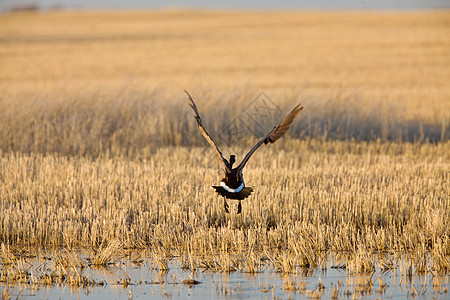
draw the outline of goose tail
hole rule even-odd
[[[236,193],[230,192],[226,190],[221,186],[212,186],[216,191],[218,194],[226,198],[231,199],[237,200],[241,200],[245,199],[250,196],[253,191],[253,188],[249,187],[244,187],[241,191]]]

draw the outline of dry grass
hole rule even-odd
[[[171,258],[180,258],[184,268],[193,272],[201,268],[217,272],[260,272],[269,265],[281,273],[303,274],[304,269],[322,267],[330,251],[343,253],[341,265],[353,274],[372,274],[376,267],[386,271],[399,268],[404,278],[423,273],[448,274],[450,251],[450,150],[450,99],[449,12],[372,13],[285,13],[162,11],[158,12],[56,12],[1,15],[0,22],[0,234],[3,282],[36,282],[52,284],[64,281],[74,286],[89,284],[79,271],[85,264],[72,255],[55,257],[58,277],[44,272],[35,276],[25,271],[22,250],[15,253],[9,246],[19,249],[95,249],[90,264],[103,266],[115,261],[129,249],[149,249],[156,270],[167,271]],[[301,100],[305,108],[286,139],[256,152],[245,173],[247,185],[255,187],[255,193],[243,203],[243,214],[224,214],[222,203],[210,186],[217,183],[214,155],[208,152],[185,102],[184,87],[190,89],[213,136],[217,136],[262,89],[285,111]],[[284,289],[319,298],[324,294],[320,284],[312,292],[293,282],[287,282]],[[359,284],[358,296],[373,292],[372,278]],[[241,159],[250,144],[229,148]],[[337,287],[330,296],[337,298],[341,292]],[[389,253],[388,258],[377,258],[376,253]]]
[[[68,95],[52,96],[52,98],[24,99],[0,95],[0,116],[2,120],[0,124],[0,148],[4,151],[16,151],[42,153],[60,153],[64,155],[78,155],[95,157],[103,155],[147,158],[157,149],[163,146],[195,146],[204,145],[204,141],[193,121],[192,112],[188,110],[186,95],[180,90],[178,95],[171,97],[159,91],[147,92],[132,91],[128,88],[120,94],[104,97],[87,92],[80,96]],[[316,138],[328,140],[374,140],[404,142],[445,142],[450,138],[449,121],[437,118],[432,121],[427,121],[421,117],[406,121],[403,114],[397,113],[406,109],[401,103],[372,102],[357,95],[335,95],[331,98],[317,99],[309,99],[302,95],[287,93],[279,99],[271,97],[285,114],[300,100],[305,108],[290,130],[289,135],[296,138]],[[194,96],[197,100],[202,116],[211,134],[216,137],[237,118],[246,118],[241,110],[260,93],[251,88],[238,95],[234,89],[230,95],[203,93]],[[441,102],[442,113],[446,114],[445,108],[449,101]],[[250,142],[244,146],[250,147]]]
[[[78,255],[69,253],[62,253],[58,252],[45,258],[51,262],[47,265],[45,263],[35,267],[24,258],[17,256],[8,248],[2,245],[1,253],[2,261],[2,266],[0,269],[0,283],[6,287],[13,286],[17,284],[26,285],[39,289],[42,285],[47,287],[64,285],[73,288],[83,287],[84,288],[96,286],[102,286],[106,283],[102,281],[97,281],[82,273],[87,264]],[[7,299],[7,289],[2,295],[3,299]],[[4,257],[14,257],[14,260],[8,260]]]
[[[227,88],[245,85],[256,86],[260,89],[286,90],[335,91],[338,86],[346,90],[357,89],[372,96],[377,95],[414,104],[411,113],[432,103],[439,105],[442,100],[448,99],[449,59],[449,11],[391,13],[369,12],[244,12],[212,11],[173,11],[85,11],[5,14],[0,17],[0,31],[2,58],[1,80],[8,95],[22,93],[34,95],[48,95],[49,90],[61,89],[73,92],[88,88],[108,92],[127,83],[143,87],[168,87],[174,95],[175,90],[192,87],[203,89],[208,86],[215,88]]]
[[[113,257],[115,258],[120,257],[120,252],[123,248],[119,240],[112,240],[105,248],[101,247],[95,250],[95,253],[93,258],[91,261],[92,265],[97,266],[105,266],[109,263],[115,263],[110,261]]]
[[[97,155],[107,152],[116,155],[141,155],[148,156],[148,152],[163,145],[199,145],[199,139],[188,138],[197,130],[186,116],[186,98],[182,90],[189,89],[197,101],[210,130],[217,133],[232,121],[240,110],[263,90],[285,111],[301,100],[306,109],[290,133],[296,137],[316,137],[328,139],[410,141],[447,141],[450,136],[450,70],[449,12],[370,13],[304,12],[261,12],[129,11],[125,12],[58,12],[5,14],[0,17],[0,119],[0,148],[4,150]]]
[[[121,248],[135,248],[150,247],[160,259],[160,266],[165,266],[164,259],[171,259],[173,255],[186,257],[187,265],[209,265],[212,269],[225,271],[240,270],[254,272],[262,253],[282,272],[294,272],[300,266],[321,266],[321,251],[338,250],[353,251],[356,255],[352,262],[351,272],[365,272],[373,268],[373,261],[367,268],[364,264],[373,252],[406,253],[419,253],[412,258],[422,267],[445,273],[448,269],[450,216],[449,211],[449,143],[436,144],[328,142],[290,140],[263,149],[256,153],[246,172],[247,184],[256,187],[255,195],[243,202],[242,215],[225,214],[221,202],[210,187],[217,181],[213,154],[198,159],[200,148],[161,148],[148,159],[140,160],[121,158],[99,158],[95,160],[48,155],[3,153],[1,157],[0,184],[0,237],[3,243],[31,247],[79,248],[106,245],[113,241],[122,243]],[[203,256],[218,255],[214,259],[196,262],[191,256]],[[426,251],[432,256],[431,264],[419,263]],[[268,171],[266,157],[274,158]],[[105,264],[111,256],[105,256],[99,264]],[[431,217],[433,224],[427,230]]]

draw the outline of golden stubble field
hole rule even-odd
[[[371,273],[377,268],[399,268],[417,273],[448,274],[450,258],[450,139],[450,12],[227,12],[170,10],[110,12],[70,11],[4,14],[0,18],[0,233],[3,281],[18,275],[7,266],[20,270],[15,259],[40,249],[94,249],[93,263],[104,264],[114,254],[124,253],[125,249],[149,249],[162,270],[173,256],[183,259],[188,269],[209,268],[218,271],[258,271],[265,260],[281,272],[291,272],[297,268],[325,266],[329,251],[341,252],[348,272]],[[225,214],[221,201],[210,186],[218,182],[214,156],[203,148],[205,144],[196,127],[183,90],[190,90],[211,133],[215,136],[237,116],[240,110],[263,90],[285,112],[301,101],[305,108],[284,140],[258,150],[245,171],[247,185],[255,187],[255,194],[243,202],[243,214]],[[233,148],[240,160],[250,144]],[[372,255],[390,254],[388,261]]]
[[[305,136],[326,138],[398,141],[447,141],[450,136],[450,38],[450,14],[446,11],[420,12],[229,12],[168,10],[164,11],[70,11],[5,14],[0,16],[0,111],[1,149],[98,155],[108,149],[112,152],[145,152],[144,148],[158,148],[164,145],[200,145],[200,139],[189,136],[198,130],[187,119],[185,89],[189,90],[199,105],[211,129],[217,133],[232,121],[243,107],[263,91],[285,112],[301,100],[306,111],[293,128],[295,138]]]

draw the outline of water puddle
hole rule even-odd
[[[4,265],[0,265],[2,273],[2,281],[0,285],[2,292],[2,299],[85,299],[89,298],[102,299],[134,299],[146,298],[159,299],[241,299],[245,298],[260,299],[293,299],[301,296],[316,299],[322,298],[329,299],[356,298],[362,299],[381,298],[396,298],[400,299],[417,297],[439,299],[449,299],[450,275],[435,275],[428,273],[417,275],[404,271],[400,265],[383,271],[377,267],[374,273],[362,275],[350,275],[344,265],[335,262],[331,254],[326,268],[296,268],[294,273],[280,273],[268,263],[262,267],[260,272],[248,273],[242,271],[226,272],[218,272],[207,269],[197,268],[193,273],[186,269],[182,259],[174,258],[167,262],[168,270],[161,270],[150,256],[136,260],[121,259],[104,267],[96,267],[81,264],[76,260],[83,261],[83,255],[69,255],[73,261],[65,266],[60,259],[50,256],[39,256],[22,260],[17,263],[17,268],[25,272],[16,274]]]

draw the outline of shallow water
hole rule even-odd
[[[450,275],[432,277],[430,273],[422,275],[402,276],[398,268],[384,273],[377,269],[375,273],[367,275],[349,275],[345,269],[333,268],[297,269],[297,274],[287,274],[277,273],[274,269],[267,267],[260,273],[251,274],[237,271],[229,273],[216,272],[197,270],[193,273],[183,270],[180,261],[176,259],[171,260],[168,265],[170,270],[166,272],[158,271],[150,259],[144,259],[141,263],[136,264],[128,260],[122,260],[104,268],[87,267],[79,271],[87,277],[103,285],[95,285],[73,288],[67,285],[57,286],[47,286],[28,284],[21,284],[9,285],[4,283],[0,285],[1,290],[13,299],[130,299],[186,299],[190,298],[203,299],[291,299],[302,297],[321,298],[330,299],[334,297],[340,298],[358,298],[362,299],[383,298],[403,299],[410,297],[441,299],[449,299]],[[29,272],[35,276],[39,274],[52,263],[38,258],[27,260]],[[185,280],[194,279],[200,283],[190,286]],[[330,260],[329,266],[333,266]]]

